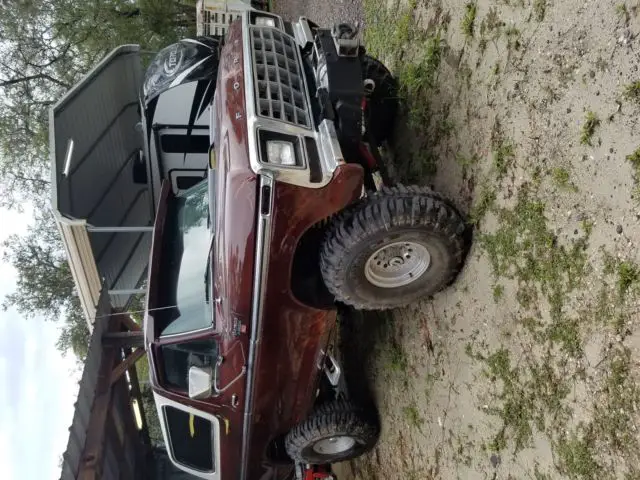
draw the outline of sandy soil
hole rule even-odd
[[[375,399],[382,425],[381,441],[372,453],[345,466],[341,479],[453,479],[640,478],[639,354],[640,212],[634,164],[640,169],[640,158],[630,157],[639,146],[638,118],[640,94],[637,45],[640,18],[636,3],[605,0],[479,0],[472,4],[454,0],[309,2],[278,0],[275,10],[290,16],[304,14],[324,25],[343,20],[366,22],[364,37],[372,53],[384,60],[400,79],[404,111],[392,147],[396,175],[400,180],[431,185],[449,196],[475,224],[474,241],[464,270],[452,288],[400,311],[374,315],[347,314],[343,319],[348,365],[358,395]]]

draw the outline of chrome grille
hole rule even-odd
[[[305,88],[302,69],[298,60],[298,52],[295,41],[291,38],[275,29],[266,27],[253,27],[251,31],[256,104],[256,108],[258,115],[279,120],[310,129],[310,117]]]

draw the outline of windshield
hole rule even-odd
[[[209,293],[210,285],[209,262],[212,233],[209,227],[209,214],[208,187],[206,179],[186,192],[172,199],[168,209],[163,244],[162,275],[162,283],[159,307],[165,307],[158,310],[154,316],[160,336],[164,336],[193,331],[211,326],[213,321],[213,312],[210,304]]]

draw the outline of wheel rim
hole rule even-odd
[[[381,288],[395,288],[407,285],[419,279],[429,268],[431,261],[431,257],[427,248],[423,244],[412,242],[394,242],[379,249],[370,256],[365,265],[365,276],[370,283]]]
[[[313,445],[313,450],[317,453],[323,455],[335,455],[350,451],[356,443],[354,438],[347,436],[337,436],[324,439],[317,442]]]

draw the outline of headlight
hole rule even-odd
[[[305,160],[304,145],[300,137],[283,133],[266,130],[259,130],[258,132],[260,161],[264,164],[282,168],[305,168],[306,163]]]
[[[296,166],[296,160],[295,149],[293,143],[286,141],[276,140],[266,141],[267,151],[267,159],[269,163],[271,163],[286,166]]]
[[[255,19],[255,25],[258,26],[275,28],[276,24],[276,23],[275,19],[271,17],[257,16]]]

